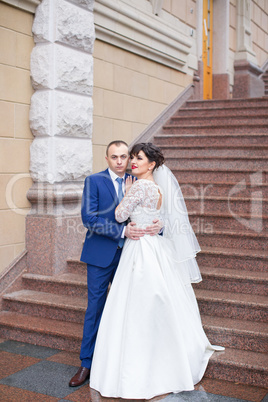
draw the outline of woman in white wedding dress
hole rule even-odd
[[[191,282],[200,282],[201,276],[195,258],[196,254],[200,249],[188,219],[188,215],[178,183],[169,169],[163,165],[164,158],[160,150],[151,143],[142,143],[134,146],[130,153],[133,174],[139,179],[133,183],[126,182],[127,193],[115,212],[116,221],[122,222],[129,218],[139,226],[146,227],[159,217],[164,223],[163,235],[150,236],[146,235],[138,240],[126,240],[118,268],[106,302],[98,332],[90,378],[90,387],[100,392],[102,396],[132,399],[149,399],[157,395],[193,390],[195,384],[199,382],[203,376],[210,357],[217,348],[211,345],[203,330],[197,305]]]

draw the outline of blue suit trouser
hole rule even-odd
[[[80,356],[82,368],[83,367],[91,368],[92,359],[96,340],[97,333],[101,317],[104,307],[107,295],[108,286],[112,281],[120,259],[122,249],[118,249],[112,262],[107,268],[103,268],[87,264],[87,274],[88,296],[88,304],[85,316],[82,342]]]

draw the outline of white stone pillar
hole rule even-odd
[[[251,0],[237,0],[237,50],[235,56],[235,60],[246,60],[252,63],[256,64],[257,62],[256,56],[252,48],[251,22]]]
[[[31,54],[31,70],[32,82],[35,92],[31,99],[30,120],[31,131],[35,137],[31,147],[31,160],[30,169],[34,184],[27,195],[32,204],[32,210],[27,218],[26,235],[30,271],[44,274],[53,274],[64,270],[67,258],[80,252],[84,232],[81,228],[80,211],[80,203],[84,177],[91,173],[92,165],[92,123],[93,53],[94,35],[93,8],[94,0],[43,0],[36,11],[33,27],[34,38],[36,45]]]
[[[252,48],[251,23],[251,0],[237,0],[237,50],[235,55],[234,70],[234,77],[233,98],[241,98],[260,97],[264,95],[264,83],[260,77],[263,72],[257,65],[257,61],[256,56]]]
[[[230,97],[229,78],[229,1],[215,0],[213,2],[213,72],[213,99],[227,99]]]

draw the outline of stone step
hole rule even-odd
[[[207,107],[193,108],[180,108],[174,116],[181,117],[190,117],[188,118],[197,117],[213,117],[217,116],[221,117],[222,116],[226,117],[241,116],[250,116],[255,117],[255,115],[267,115],[268,111],[268,106],[258,105],[254,107],[230,107],[221,108],[217,107],[211,108]]]
[[[165,132],[167,133],[159,134],[154,136],[154,144],[160,147],[163,145],[176,146],[178,147],[181,146],[203,147],[208,146],[212,147],[215,146],[231,146],[229,145],[240,147],[255,145],[259,146],[264,145],[268,146],[268,136],[262,133],[259,133],[254,130],[249,134],[230,133],[226,134],[216,134],[215,132],[193,133],[189,130],[187,130],[186,134],[177,134],[175,129],[171,129],[171,133]]]
[[[239,218],[235,218],[229,214],[215,213],[199,213],[193,214],[189,213],[189,218],[194,231],[197,235],[200,233],[212,233],[215,231],[224,231],[239,232],[243,231],[247,233],[267,233],[268,225],[268,216],[255,216],[248,214],[239,214]]]
[[[197,261],[200,267],[204,266],[207,267],[215,267],[240,270],[245,271],[264,272],[268,272],[268,251],[236,248],[210,247],[204,247],[203,245],[201,252],[197,254]],[[67,267],[70,272],[79,272],[82,276],[86,271],[86,264],[80,261],[79,257],[67,260]]]
[[[219,168],[220,169],[189,169],[180,168],[178,165],[176,168],[172,170],[179,183],[202,183],[204,182],[214,184],[220,184],[224,182],[228,183],[232,183],[238,186],[237,189],[239,191],[242,184],[250,183],[250,179],[255,180],[256,179],[258,183],[261,182],[263,186],[268,184],[268,176],[267,172],[258,172],[244,169],[240,171],[230,171]],[[258,188],[255,190],[259,191]],[[168,162],[167,165],[169,167]],[[254,188],[254,184],[252,187]]]
[[[235,123],[221,122],[218,123],[214,121],[210,123],[206,121],[202,123],[200,122],[196,125],[191,122],[184,126],[179,123],[177,124],[167,124],[162,127],[162,131],[165,135],[170,134],[206,134],[206,135],[210,134],[215,135],[215,134],[226,135],[241,134],[243,137],[247,134],[264,134],[268,132],[268,125],[267,121],[261,121],[255,124],[251,121],[252,122],[239,122]]]
[[[202,276],[203,280],[199,283],[194,285],[194,289],[202,289],[224,291],[253,294],[268,296],[268,277],[266,272],[243,271],[239,270],[216,267],[206,267],[202,266],[200,269]]]
[[[87,298],[87,277],[85,271],[84,275],[80,275],[75,273],[65,273],[51,276],[28,273],[22,275],[22,279],[24,288],[29,290],[33,290],[43,292],[57,294],[83,297]]]
[[[253,326],[251,321],[233,319],[229,318],[208,316],[202,315],[202,321],[204,329],[211,343],[234,349],[246,350],[250,351],[268,353],[268,324],[260,322],[255,322]]]
[[[268,107],[268,99],[262,98],[249,98],[245,99],[239,99],[217,100],[195,100],[187,101],[185,105],[183,105],[183,107],[192,108],[211,108],[209,109],[218,108],[222,108],[220,109],[229,108],[242,108],[249,107],[253,108],[257,106]]]
[[[210,158],[239,159],[243,159],[254,160],[260,158],[264,159],[268,159],[268,145],[262,145],[242,147],[234,146],[236,147],[230,146],[203,146],[194,147],[189,145],[188,147],[178,146],[171,146],[168,144],[166,145],[162,145],[161,148],[166,158],[176,158],[180,160],[187,158]]]
[[[226,292],[214,290],[200,289],[195,289],[195,293],[197,298],[199,307],[201,314],[220,317],[224,317],[245,320],[261,322],[268,322],[268,314],[267,307],[268,297],[261,295],[255,295],[230,292]]]
[[[8,311],[0,311],[0,336],[6,339],[10,339],[37,345],[75,352],[79,352],[80,350],[83,331],[83,325],[76,323],[27,315],[16,312]]]
[[[87,298],[83,297],[64,295],[59,295],[48,293],[29,290],[21,290],[3,296],[3,306],[4,310],[11,311],[34,316],[78,323],[83,323],[85,313],[87,304]]]
[[[230,269],[235,269],[245,271],[268,272],[268,251],[256,250],[248,250],[239,248],[237,249],[233,248],[213,247],[202,247],[201,251],[197,256],[197,261],[200,267],[204,266],[207,267],[216,267]]]
[[[266,354],[255,352],[228,348],[222,352],[215,352],[212,356],[209,362],[208,367],[204,377],[230,381],[231,380],[236,383],[246,384],[261,387],[267,387],[268,366]]]
[[[257,193],[256,199],[253,194],[252,197],[248,198],[238,197],[233,196],[229,197],[205,196],[201,198],[191,197],[184,197],[187,208],[190,213],[221,213],[228,214],[236,218],[239,218],[240,214],[250,214],[260,216],[264,213],[266,215],[268,203],[268,199],[265,199],[261,197],[259,199],[259,193]]]
[[[268,111],[268,107],[264,113],[259,113],[256,111],[250,115],[235,115],[231,116],[225,115],[219,115],[215,112],[209,116],[196,116],[193,114],[189,119],[189,116],[182,116],[179,114],[170,118],[168,122],[165,124],[164,128],[168,126],[176,126],[183,127],[181,126],[190,127],[195,126],[218,127],[223,127],[221,126],[230,127],[236,127],[238,124],[244,127],[256,125],[254,126],[265,125],[267,128]]]
[[[267,251],[268,237],[267,233],[249,232],[250,233],[243,231],[239,232],[237,231],[235,232],[219,230],[219,231],[214,230],[212,233],[199,233],[198,238],[201,248],[205,247],[209,247],[238,248],[249,250],[255,250],[256,252],[259,250]]]
[[[171,157],[170,155],[165,157],[166,163],[172,171],[178,166],[182,169],[218,169],[222,169],[230,171],[240,171],[246,169],[253,171],[268,171],[268,158],[262,158],[250,159],[246,158],[244,159],[240,158],[240,159],[228,157],[209,157],[205,158],[189,157]]]
[[[70,273],[78,273],[76,274],[87,276],[87,264],[83,262],[80,261],[80,256],[77,256],[73,258],[69,258],[67,261],[67,271]]]
[[[14,312],[1,311],[0,316],[0,336],[5,338],[53,348],[75,352],[79,352],[81,344],[83,329],[82,324],[72,323],[44,318],[25,315]],[[204,377],[230,380],[230,376],[236,382],[258,386],[265,386],[265,380],[267,377],[267,361],[266,357],[263,353],[251,352],[253,351],[226,348],[224,352],[215,352],[211,358]],[[206,332],[209,333],[215,344],[228,344],[228,338],[231,330],[227,330],[224,339],[216,322],[207,321],[210,317],[204,317],[203,319]],[[238,331],[240,338],[244,337],[243,341],[245,345],[251,336],[251,343],[255,342],[255,335],[249,335],[247,329],[239,331],[236,324],[232,332],[237,335],[232,337],[233,340],[238,342]],[[259,329],[259,323],[256,323],[256,329]],[[260,338],[262,334],[262,329],[259,335]]]
[[[247,183],[244,179],[240,182],[236,183],[224,183],[218,182],[212,183],[203,181],[199,183],[195,181],[188,181],[180,180],[180,186],[184,197],[189,196],[201,197],[205,195],[206,196],[217,196],[228,197],[235,194],[236,196],[243,197],[247,198],[256,195],[256,192],[260,192],[259,197],[261,196],[268,199],[268,183],[262,183],[257,185],[253,183]],[[262,180],[261,175],[259,180]]]

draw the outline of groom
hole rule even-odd
[[[80,356],[81,362],[81,366],[69,383],[69,386],[75,387],[83,384],[89,376],[97,333],[102,313],[106,299],[108,287],[112,281],[120,258],[125,236],[133,240],[137,240],[146,234],[154,235],[160,232],[161,227],[159,221],[154,221],[154,224],[148,227],[144,230],[136,228],[134,223],[118,223],[115,219],[115,209],[123,197],[125,188],[125,178],[129,176],[126,172],[129,159],[128,150],[128,145],[122,140],[112,142],[107,146],[106,153],[106,160],[109,168],[102,172],[88,176],[85,180],[82,202],[82,219],[84,226],[88,229],[82,251],[81,260],[87,264],[88,305],[85,316],[83,336]]]

